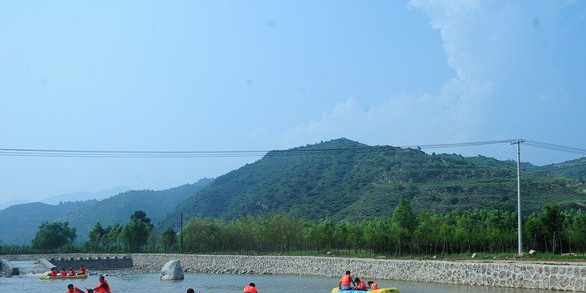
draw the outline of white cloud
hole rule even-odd
[[[298,145],[299,141],[312,142],[342,137],[346,137],[370,144],[402,144],[429,143],[450,140],[456,141],[465,139],[476,123],[478,116],[478,110],[473,100],[483,95],[490,90],[488,86],[463,81],[455,78],[446,83],[443,87],[439,95],[422,94],[417,96],[413,96],[406,94],[398,94],[378,105],[367,107],[360,104],[356,99],[351,97],[335,106],[331,112],[324,113],[321,118],[304,123],[288,131],[281,136],[282,143],[287,146]]]
[[[385,101],[377,105],[370,106],[366,112],[358,97],[349,98],[335,106],[333,110],[323,114],[321,118],[304,123],[284,133],[281,137],[282,144],[288,146],[341,137],[346,137],[370,144],[392,144],[396,145],[481,140],[500,137],[509,126],[504,122],[513,119],[515,110],[509,103],[509,99],[525,99],[529,101],[528,108],[542,101],[547,92],[537,94],[533,92],[545,91],[545,84],[559,90],[560,85],[548,83],[547,76],[556,74],[548,72],[554,53],[550,47],[557,46],[556,32],[560,11],[572,2],[536,1],[509,4],[500,1],[410,0],[408,8],[422,10],[428,16],[431,26],[439,31],[448,63],[456,72],[456,76],[448,81],[438,90],[439,94],[410,94],[408,88],[402,93],[392,95]],[[520,90],[534,89],[525,93]]]

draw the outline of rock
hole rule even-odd
[[[160,279],[163,280],[182,280],[184,279],[184,275],[179,259],[174,259],[176,260],[171,260],[166,263],[161,270],[161,275]]]

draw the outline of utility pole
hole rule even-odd
[[[520,144],[524,142],[524,140],[520,139],[519,139],[515,142],[510,143],[513,144],[517,144],[517,187],[518,215],[518,255],[521,256],[523,252],[522,235],[522,218],[521,205],[520,172]]]
[[[181,219],[180,238],[180,253],[183,253],[183,213],[180,214]]]

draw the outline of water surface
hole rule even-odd
[[[296,293],[303,292],[330,293],[332,288],[338,285],[339,278],[287,276],[249,275],[194,274],[185,274],[185,280],[179,281],[161,281],[158,274],[132,274],[123,276],[107,276],[106,278],[111,286],[113,293],[185,293],[188,287],[194,288],[197,293],[240,293],[245,285],[253,281],[256,285],[259,293]],[[84,280],[39,280],[38,276],[18,276],[20,277],[0,278],[0,292],[22,292],[26,291],[47,293],[52,292],[65,293],[67,284],[72,283],[79,288],[92,288],[98,284],[98,276],[90,276]],[[481,287],[461,285],[453,285],[398,281],[376,280],[381,287],[397,287],[402,292],[429,293],[494,292],[517,293],[539,293],[550,292],[545,290],[519,289],[492,287]]]

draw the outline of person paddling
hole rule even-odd
[[[188,288],[190,289],[187,289],[186,293],[195,293],[195,292],[193,288]]]
[[[65,269],[66,268],[62,268],[60,275],[62,277],[67,277],[67,273]]]
[[[72,284],[68,284],[67,287],[66,293],[85,293],[85,292],[79,289],[75,286]]]
[[[83,275],[87,274],[87,270],[85,266],[83,264],[80,269],[80,273],[78,274],[85,274]]]
[[[74,269],[70,267],[69,271],[68,276],[73,276],[74,278],[77,274],[75,270]]]
[[[56,267],[55,267],[51,268],[51,269],[48,275],[48,276],[55,277],[59,276],[58,275],[58,273]]]
[[[103,275],[100,275],[99,280],[99,284],[95,287],[93,289],[94,292],[99,293],[111,293],[109,284],[108,283]]]
[[[250,284],[243,289],[243,293],[257,293],[257,290],[255,286],[255,283],[253,283],[251,282]]]

